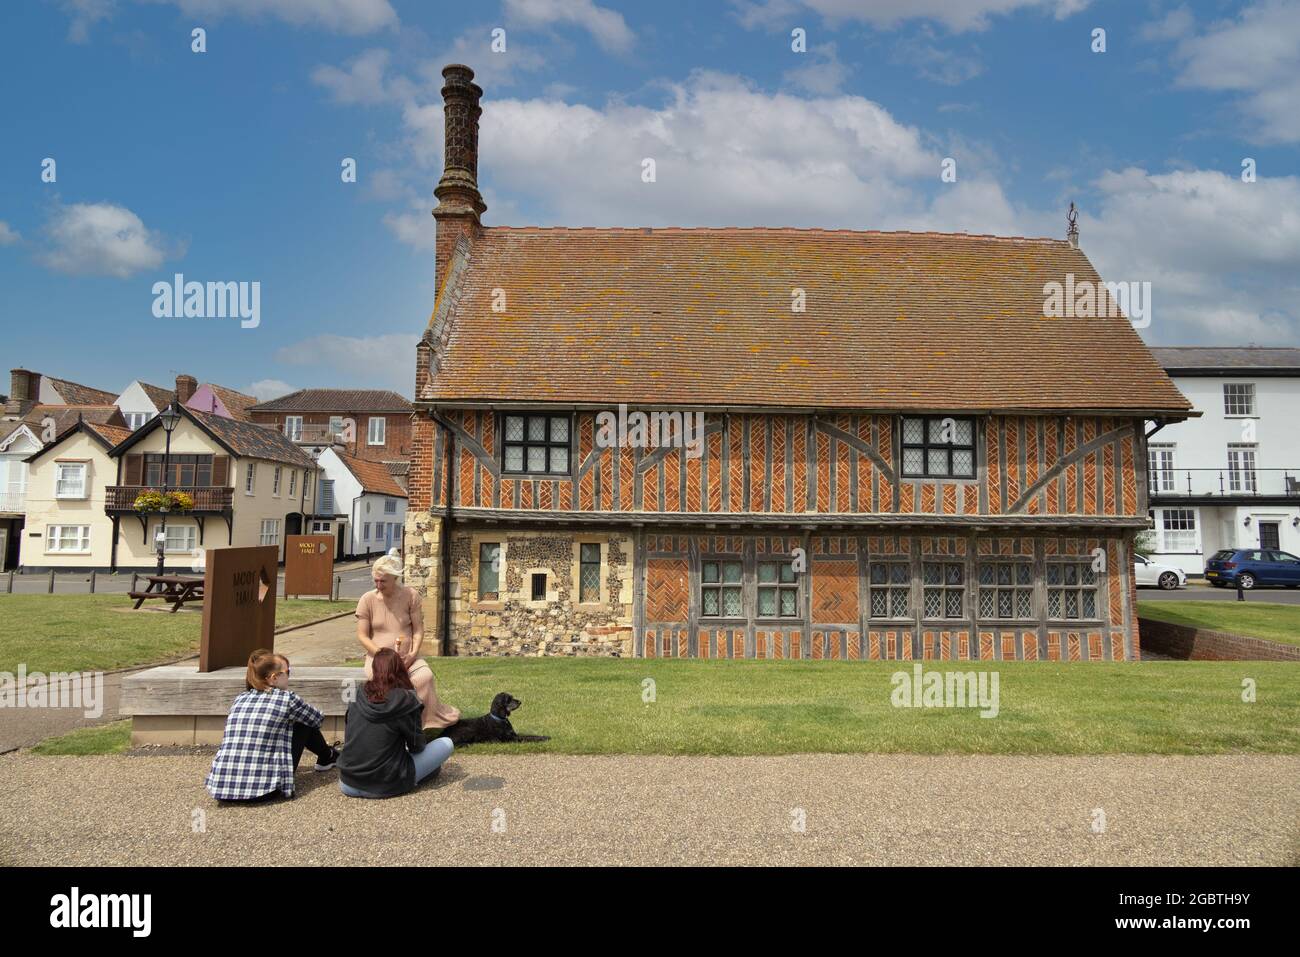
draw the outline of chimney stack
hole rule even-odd
[[[177,402],[182,405],[186,405],[197,389],[198,384],[196,379],[190,375],[182,374],[176,376],[175,385],[175,389]]]
[[[457,241],[463,236],[472,241],[480,227],[480,215],[487,209],[477,186],[478,136],[481,111],[479,103],[483,91],[473,81],[473,71],[465,65],[451,64],[442,69],[445,83],[441,90],[444,101],[444,172],[434,192],[439,202],[433,212],[436,222],[435,287],[440,289],[445,279],[447,266]]]
[[[10,392],[5,408],[5,415],[23,416],[36,404],[39,397],[39,385],[41,374],[21,368],[11,369],[11,383]]]

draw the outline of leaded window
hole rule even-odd
[[[897,561],[874,561],[869,566],[870,611],[872,619],[909,618],[911,574],[909,560]]]
[[[999,561],[995,562],[980,562],[978,566],[979,596],[979,618],[984,619],[1033,619],[1033,574],[1031,563],[1027,561]]]
[[[907,477],[936,478],[973,478],[975,474],[975,435],[974,420],[969,418],[911,416],[902,418],[901,438],[903,475]]]
[[[945,619],[962,618],[964,614],[964,564],[957,562],[922,562],[923,601],[924,619]]]
[[[570,472],[571,419],[565,415],[507,414],[503,418],[503,472],[515,474],[532,474],[565,475]]]
[[[479,554],[479,565],[478,592],[480,601],[493,601],[499,598],[500,585],[501,547],[499,543],[485,543],[480,543]]]
[[[600,603],[601,553],[601,547],[599,543],[582,543],[580,549],[579,587],[580,592],[579,601],[583,603]]]
[[[1097,577],[1090,560],[1050,560],[1046,567],[1047,582],[1048,618],[1052,620],[1097,620]]]
[[[702,615],[708,617],[739,618],[743,615],[742,594],[742,561],[716,559],[703,561],[701,572],[701,603]]]
[[[757,590],[758,613],[759,617],[775,617],[790,618],[799,617],[798,600],[798,588],[793,567],[789,562],[759,562]]]

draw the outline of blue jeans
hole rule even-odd
[[[435,739],[427,743],[424,749],[411,755],[415,765],[415,781],[416,785],[434,773],[451,755],[454,749],[454,743],[448,738],[443,737]],[[347,796],[357,798],[379,798],[383,797],[346,785],[340,777],[339,784],[340,790]]]

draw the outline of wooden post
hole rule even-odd
[[[96,570],[92,569],[90,576],[90,594],[95,594],[96,576]]]
[[[331,598],[335,601],[339,600],[339,596],[341,587],[341,576],[334,576],[334,586]]]
[[[133,592],[137,591],[137,581],[138,573],[134,572],[133,571],[130,591]]]
[[[55,581],[55,571],[52,567],[50,570],[49,576],[48,593],[53,594]]]
[[[7,593],[12,594],[13,589],[13,585],[14,571],[11,569],[8,575]]]

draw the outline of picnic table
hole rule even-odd
[[[137,599],[133,609],[137,611],[146,600],[157,598],[172,603],[171,614],[188,602],[204,600],[204,579],[171,575],[144,576],[148,584],[144,591],[129,591],[128,596]]]

